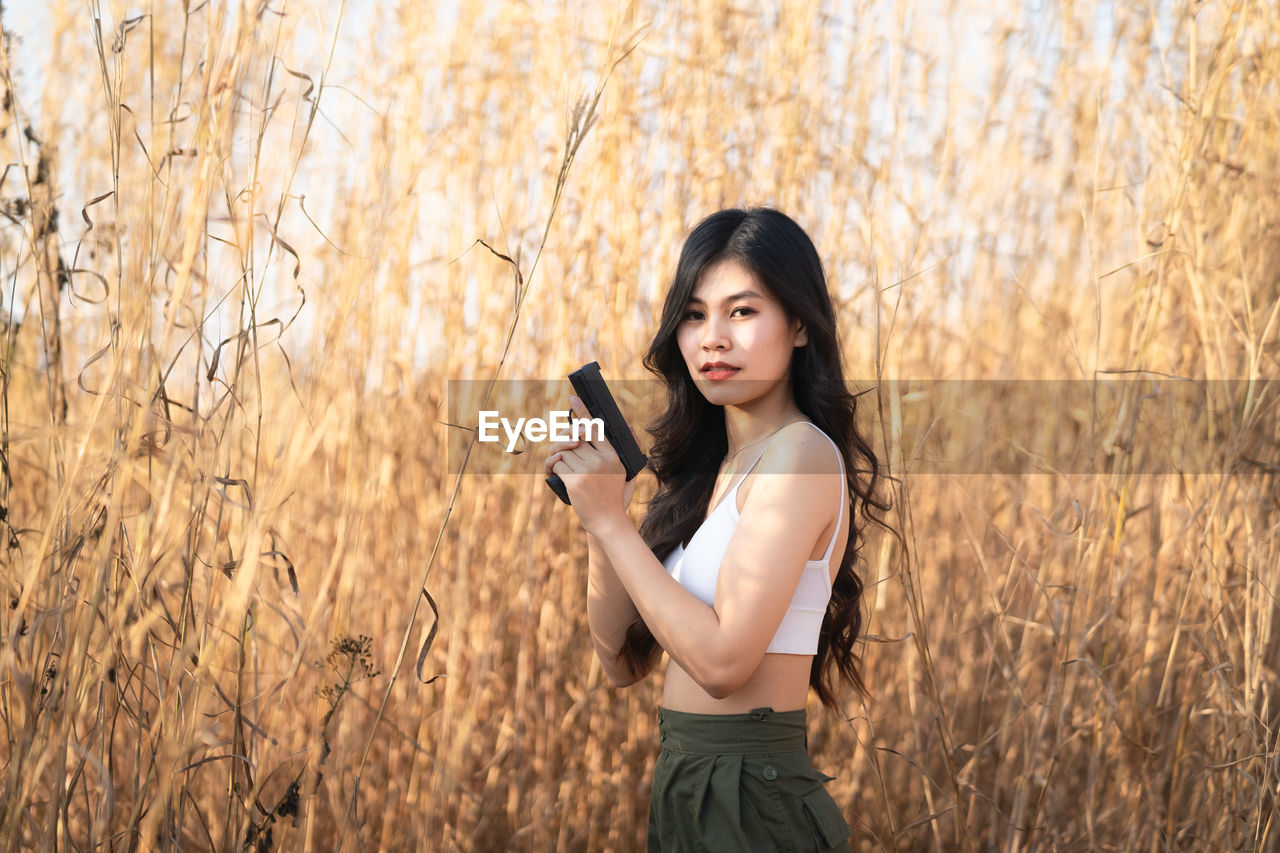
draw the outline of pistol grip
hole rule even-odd
[[[571,505],[571,502],[567,492],[567,488],[559,476],[555,474],[552,474],[545,479],[545,482],[564,504]]]

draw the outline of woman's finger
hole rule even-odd
[[[548,473],[573,473],[580,469],[580,461],[573,453],[573,451],[565,451],[555,455],[554,459],[549,460]]]
[[[548,455],[549,455],[578,447],[581,441],[573,440],[572,441],[558,442],[548,445]]]
[[[547,456],[544,461],[544,469],[549,472],[550,470],[558,460],[563,459],[567,452],[568,451],[558,451]]]
[[[592,416],[578,396],[570,395],[569,400],[570,410],[574,420],[590,420]],[[596,448],[596,442],[588,440],[584,443],[592,448]],[[588,430],[585,434],[590,437],[591,433]]]
[[[581,442],[574,440],[569,441],[552,443],[548,447],[548,454],[544,461],[544,471],[549,475],[554,464],[563,456],[564,452],[571,450],[579,446]]]

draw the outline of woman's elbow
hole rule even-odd
[[[713,699],[720,700],[725,699],[737,692],[745,683],[745,681],[730,680],[712,680],[701,685],[706,693]]]
[[[598,652],[597,658],[601,664],[601,668],[611,684],[616,688],[625,688],[645,679],[652,667],[647,667],[641,671],[637,672],[626,662],[610,655],[606,652]]]
[[[724,699],[734,694],[748,682],[755,666],[749,670],[743,666],[741,660],[732,660],[719,665],[711,666],[704,670],[700,677],[694,678],[711,698],[718,700]]]
[[[718,700],[724,699],[731,695],[734,691],[730,686],[722,684],[718,682],[709,682],[701,685],[706,693],[713,699]]]
[[[614,688],[619,689],[628,687],[642,680],[644,676],[633,674],[626,670],[609,670],[606,674]]]

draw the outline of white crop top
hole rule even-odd
[[[679,542],[664,562],[665,568],[680,584],[708,606],[713,606],[720,565],[739,518],[736,496],[741,483],[762,457],[770,441],[695,533],[686,549]],[[834,533],[822,559],[807,561],[790,604],[766,652],[772,653],[816,655],[819,633],[830,596],[830,560],[843,517],[844,499],[842,499]],[[843,483],[844,474],[843,459],[833,441],[815,425],[808,421],[837,451]]]

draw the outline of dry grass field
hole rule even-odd
[[[1280,16],[1272,0],[542,3],[520,1],[4,0],[0,12],[0,844],[5,850],[636,850],[643,840],[661,677],[619,692],[592,660],[585,622],[585,541],[538,475],[462,473],[446,449],[448,381],[555,378],[597,359],[609,377],[636,379],[684,232],[719,206],[769,204],[788,211],[814,235],[836,298],[867,428],[891,466],[889,520],[903,543],[877,533],[865,548],[868,697],[849,696],[842,716],[810,706],[815,761],[845,809],[858,850],[1280,850]],[[926,440],[903,427],[928,400],[900,380],[1037,381],[968,426],[940,427]],[[1205,398],[1180,436],[1190,462],[1170,464],[1168,434],[1141,414],[1169,387],[1191,380]],[[1023,465],[951,472],[930,444],[948,428],[1013,450]],[[1063,400],[1068,389],[1119,380],[1121,409],[1101,413]]]

